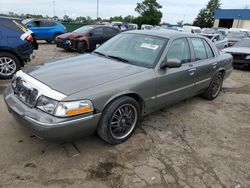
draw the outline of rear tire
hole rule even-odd
[[[201,95],[205,98],[209,100],[214,100],[219,94],[221,90],[223,82],[223,74],[220,72],[218,72],[213,78],[208,88],[208,89]]]
[[[111,102],[104,110],[97,129],[97,132],[100,138],[112,145],[119,144],[129,139],[135,130],[141,116],[140,106],[137,101],[130,97],[126,96],[117,99]]]
[[[8,79],[12,78],[15,73],[19,70],[20,70],[21,66],[21,62],[14,54],[7,52],[0,52],[0,79]]]

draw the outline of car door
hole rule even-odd
[[[191,56],[189,44],[187,38],[178,38],[173,40],[170,46],[169,46],[165,60],[172,59],[177,59],[182,62],[182,66],[178,68],[157,69],[156,72],[157,79],[156,100],[157,107],[169,105],[189,97],[193,95],[193,89],[196,76],[196,72],[192,64],[191,60]]]
[[[93,50],[99,45],[103,43],[103,33],[104,35],[103,27],[99,27],[94,29],[90,32],[89,37],[89,47],[92,51]]]
[[[42,36],[42,39],[47,40],[52,40],[54,38],[54,34],[53,30],[55,25],[55,22],[51,20],[42,20],[40,23],[40,32]]]
[[[104,27],[104,28],[103,42],[105,42],[111,38],[119,33],[119,30],[115,28],[108,27]]]
[[[215,53],[207,40],[198,37],[196,38],[194,37],[189,39],[191,44],[191,48],[193,52],[192,54],[192,58],[194,69],[196,70],[197,76],[195,80],[195,86],[194,90],[196,94],[201,93],[204,89],[208,87],[215,72],[218,66],[218,65],[215,61]]]

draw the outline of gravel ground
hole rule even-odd
[[[154,113],[144,118],[140,126],[130,140],[120,145],[111,146],[102,141],[95,135],[70,143],[53,143],[38,139],[17,123],[7,111],[2,96],[0,98],[0,112],[1,116],[0,127],[0,187],[65,187],[104,188],[108,187],[119,188],[180,188],[250,188],[250,72],[234,70],[232,74],[224,83],[222,91],[218,98],[213,101],[208,101],[198,97],[186,100],[169,108]],[[45,63],[54,60],[76,55],[78,53],[68,53],[58,49],[53,45],[41,44],[39,50],[35,53],[36,57],[28,66]],[[4,87],[9,81],[0,81],[0,88]]]

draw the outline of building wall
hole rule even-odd
[[[250,20],[242,20],[241,26],[242,28],[250,30]]]
[[[234,28],[241,28],[250,30],[250,20],[242,20],[234,19],[233,24],[232,28],[233,27]],[[214,23],[214,27],[218,27],[219,25],[220,19],[215,19]]]
[[[219,19],[215,19],[214,23],[214,27],[219,27],[219,22],[220,20]]]
[[[237,20],[235,19],[233,23],[233,27],[235,28],[239,28],[248,29],[250,30],[250,20]]]

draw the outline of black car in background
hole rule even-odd
[[[33,52],[33,49],[38,49],[38,45],[35,38],[34,37],[32,32],[23,25],[20,19],[11,18],[7,17],[0,17],[0,79],[8,79],[12,77],[22,66],[24,66],[26,62],[30,61],[30,56]]]
[[[72,32],[63,34],[58,36],[55,41],[57,46],[57,47],[65,49],[66,51],[70,51],[75,50],[81,53],[85,52],[87,50],[92,50],[96,49],[97,46],[102,44],[114,36],[122,32],[118,29],[110,26],[100,25],[88,25],[79,28]]]
[[[233,64],[234,68],[238,68],[242,69],[246,68],[250,68],[250,38],[245,38],[243,39],[235,44],[235,45],[229,48],[225,48],[223,51],[223,52],[230,53],[233,57]]]

